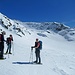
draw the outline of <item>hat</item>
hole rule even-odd
[[[6,35],[6,32],[4,31],[0,32],[5,35]]]
[[[12,36],[11,33],[10,36]]]
[[[38,40],[38,38],[35,39]]]

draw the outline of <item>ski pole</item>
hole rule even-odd
[[[29,64],[31,60],[31,51],[30,53]]]
[[[9,46],[7,44],[7,49],[8,57],[9,59],[9,52],[8,54]]]
[[[13,44],[12,50],[13,52],[13,57],[14,55],[14,42]]]
[[[9,57],[9,52],[8,54],[8,59]]]
[[[14,57],[14,44],[13,41],[11,47],[12,45],[12,53]]]
[[[30,58],[29,59],[29,64],[31,60],[33,63],[33,48],[31,48]]]
[[[32,52],[32,63],[33,61],[33,50],[31,50]]]

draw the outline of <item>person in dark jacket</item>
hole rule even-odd
[[[6,42],[7,46],[7,50],[5,54],[7,54],[8,53],[8,49],[9,50],[9,54],[13,54],[11,52],[11,41],[13,41],[13,38],[11,34],[7,39]]]
[[[4,35],[6,35],[6,32],[4,30],[0,35],[0,59],[5,59],[3,58],[4,50],[4,43],[5,39],[4,41]]]
[[[40,51],[39,47],[40,45],[39,41],[37,40],[39,39],[36,39],[35,44],[36,45],[31,47],[31,48],[35,48],[35,49],[36,61],[35,59],[34,63],[41,64]],[[38,60],[39,58],[39,62]]]

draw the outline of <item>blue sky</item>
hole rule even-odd
[[[75,0],[0,0],[0,12],[12,19],[21,20],[21,21],[30,22],[54,22],[54,21],[58,22],[63,23],[70,26],[71,27],[75,27]]]

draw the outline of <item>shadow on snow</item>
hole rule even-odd
[[[12,64],[34,64],[31,62],[12,62]]]

